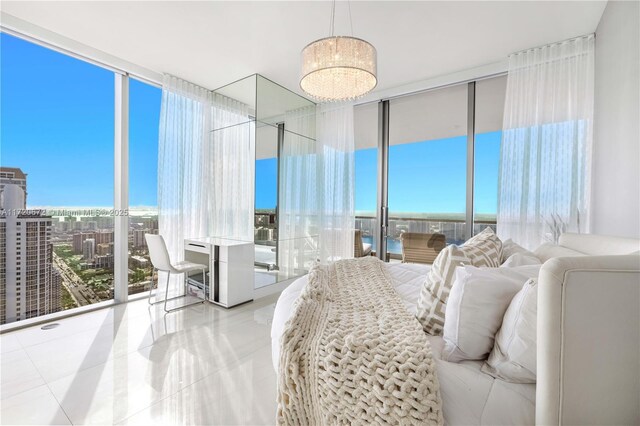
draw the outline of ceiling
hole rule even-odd
[[[76,1],[60,2],[2,1],[2,11],[13,16],[158,73],[169,73],[211,89],[216,88],[253,73],[259,73],[299,93],[299,53],[309,41],[329,35],[331,1],[292,1],[286,2],[156,1]],[[607,2],[601,1],[569,1],[447,2],[351,1],[353,34],[371,42],[378,50],[378,91],[502,61],[512,52],[588,33],[594,32]],[[350,34],[348,3],[339,1],[336,8],[336,34]]]

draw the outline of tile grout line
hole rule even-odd
[[[94,331],[99,331],[105,326],[112,325],[112,321],[101,326],[89,328],[82,330],[80,330],[76,333],[63,336],[32,345],[25,346],[17,339],[18,343],[21,347],[20,349],[16,349],[16,351],[21,349],[24,350],[32,364],[45,383],[49,383],[44,377],[35,363],[28,354],[28,349],[46,344],[50,344],[58,340],[69,338],[83,334],[87,334]],[[56,381],[64,379],[81,372],[104,365],[114,361],[114,360],[129,356],[143,349],[149,348],[157,343],[157,341],[152,341],[152,343],[139,346],[137,348],[117,356],[109,356],[104,362],[82,368],[74,372],[56,378],[51,381]],[[142,316],[143,314],[137,315]]]
[[[69,424],[73,425],[73,423],[62,405],[50,387],[48,381],[44,377],[34,362],[29,354],[26,349],[23,349],[27,357],[33,366],[40,376],[51,395],[54,399],[58,405],[60,409],[67,419]],[[30,389],[31,390],[34,388]]]
[[[25,353],[27,358],[50,393],[69,422],[69,423],[74,424],[50,386],[51,383],[60,380],[76,375],[81,372],[102,366],[119,359],[130,356],[135,353],[157,344],[157,339],[148,344],[144,344],[117,356],[113,356],[113,344],[110,349],[111,356],[103,362],[92,366],[89,366],[50,381],[46,380],[41,370],[33,360],[28,350],[44,344],[50,344],[59,340],[69,338],[79,334],[85,334],[94,333],[99,334],[104,325],[78,330],[80,333],[73,333],[45,341],[25,346],[18,336],[16,336],[16,341],[19,347],[15,351],[22,349]],[[212,371],[196,380],[190,383],[181,386],[173,392],[155,401],[146,407],[140,409],[130,415],[116,421],[122,422],[159,403],[173,397],[182,392],[186,389],[200,382],[233,366],[235,361],[231,362],[224,362]],[[235,323],[231,326],[235,327],[237,324],[248,323],[251,321],[251,315],[244,319],[244,316],[253,312],[257,309],[261,309],[273,303],[268,303],[263,306],[255,303],[254,309],[241,309],[234,312],[225,311],[224,318],[220,318],[227,323]],[[146,313],[142,312],[126,319],[127,321],[144,316],[149,321],[147,327],[153,327],[154,323],[162,319],[162,316],[154,318]],[[189,334],[193,332],[193,328],[209,324],[216,321],[209,321],[205,319],[205,321],[198,321],[190,326],[175,333],[179,334],[184,333]],[[252,350],[237,360],[239,361],[246,360],[264,348],[260,347]],[[196,315],[203,313],[195,309],[189,309],[188,311]],[[268,343],[269,339],[265,337],[265,346],[269,346]],[[106,325],[112,324],[114,320],[110,320]],[[34,388],[15,394],[18,395]]]
[[[30,357],[28,353],[25,348],[21,348],[13,351],[7,352],[10,353],[16,352],[20,350],[24,351],[27,358],[40,378],[44,384],[47,384],[47,382],[42,375],[40,371]],[[12,398],[16,396],[20,395],[26,392],[31,391],[36,388],[43,385],[38,385],[40,386],[33,387],[14,394],[7,398],[4,399],[7,399]],[[3,354],[0,354],[0,357],[6,355],[7,353]],[[0,402],[2,401],[1,399]]]
[[[114,424],[119,424],[144,411],[164,401],[177,395],[182,392],[188,388],[197,384],[220,372],[224,368],[230,366],[227,364],[206,375],[195,381],[180,388],[175,392],[154,402],[148,406],[143,408],[124,418],[120,420],[114,422]],[[253,355],[257,352],[261,350],[260,348],[254,350],[242,357],[238,361],[243,359],[248,358]]]
[[[100,326],[94,326],[85,328],[81,328],[72,333],[47,340],[37,342],[39,343],[26,345],[21,342],[20,335],[29,330],[34,330],[41,327],[44,324],[38,324],[22,329],[9,332],[5,335],[15,335],[17,341],[21,348],[26,350],[27,348],[53,342],[57,340],[88,332],[97,329],[113,324],[116,320],[112,318],[107,322],[102,323]],[[106,312],[109,310],[114,313],[116,308],[112,306],[92,312],[88,312],[88,313],[61,319],[58,321],[51,321],[56,322],[62,326],[64,323],[75,319],[76,320],[82,317],[82,315],[90,315],[96,312]],[[128,320],[144,315],[146,313],[139,313],[127,318],[127,322]],[[137,301],[131,302],[136,304]]]

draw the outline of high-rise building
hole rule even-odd
[[[58,222],[53,222],[54,230],[55,232],[61,234],[61,233],[65,233],[70,230],[68,222],[58,220]]]
[[[88,239],[93,239],[96,246],[100,244],[109,244],[114,242],[114,232],[111,230],[103,230],[105,231],[87,232],[78,232],[73,235],[73,250],[74,254],[83,254],[83,243]]]
[[[94,233],[92,238],[94,238],[96,244],[104,244],[113,243],[114,241],[114,231],[112,230],[108,230],[102,231],[102,230]]]
[[[134,230],[133,233],[133,247],[136,248],[146,247],[146,242],[145,235],[146,233],[150,233],[150,231],[146,229],[142,229],[144,230]]]
[[[62,310],[62,274],[54,265],[52,268],[51,282],[48,290],[50,293],[49,298],[52,305],[52,312],[56,312]],[[56,303],[58,304],[56,307]]]
[[[23,210],[26,205],[24,188],[19,184],[4,182],[0,192],[0,198],[4,201],[0,214],[0,323],[7,323],[26,319],[59,311],[61,307],[61,277],[53,267],[53,246],[51,242],[51,217],[47,216],[41,211],[31,211]],[[15,176],[27,176],[18,169],[11,169],[19,171]]]
[[[95,252],[95,246],[96,248],[95,240],[91,238],[85,240],[82,244],[82,249],[83,259],[89,261],[93,260],[93,259]]]
[[[73,241],[72,245],[74,254],[82,254],[83,252],[83,242],[88,239],[92,237],[95,241],[94,233],[77,233],[73,234]]]
[[[114,257],[111,253],[110,255],[105,255],[95,256],[93,260],[95,268],[101,268],[110,269],[114,267]]]
[[[5,185],[11,184],[16,185],[21,188],[24,194],[24,200],[21,206],[13,208],[26,209],[26,203],[27,193],[26,180],[27,174],[23,173],[21,169],[17,168],[4,167],[0,167],[0,209],[4,209],[4,203],[3,198],[1,195],[4,189]]]
[[[103,244],[98,244],[96,247],[96,254],[101,256],[104,255],[114,254],[114,244],[112,243],[101,243]]]
[[[255,240],[262,241],[270,241],[274,240],[274,230],[275,229],[271,228],[260,227],[255,229],[254,234]]]

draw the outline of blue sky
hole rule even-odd
[[[28,174],[28,206],[85,206],[100,207],[113,206],[113,174],[114,74],[109,71],[2,33],[0,37],[1,85],[0,104],[0,165],[18,167]],[[389,204],[391,212],[456,213],[465,210],[466,137],[447,139],[391,146],[389,164]],[[157,202],[157,148],[161,93],[159,88],[132,79],[130,83],[130,206],[155,206]],[[497,204],[497,179],[500,141],[500,132],[481,134],[476,136],[476,213],[495,213]],[[376,148],[356,151],[356,210],[374,212],[376,203]],[[274,208],[276,203],[277,162],[274,158],[256,161],[256,209]]]
[[[466,136],[461,137],[390,146],[389,158],[389,206],[392,213],[426,212],[431,213],[464,213],[466,200]],[[497,186],[501,132],[493,132],[476,135],[475,164],[475,209],[477,213],[495,214],[497,205]],[[363,212],[374,212],[376,208],[377,174],[377,148],[357,150],[355,154],[356,180],[356,210]],[[275,158],[256,161],[256,208],[274,208],[276,203],[277,164]]]
[[[390,213],[422,212],[427,213],[464,213],[466,203],[466,136],[406,144],[392,145],[389,150],[389,177],[388,188]],[[495,213],[497,205],[497,186],[500,140],[500,131],[476,135],[475,164],[475,209],[477,213]],[[377,148],[356,151],[356,211],[374,212],[376,208],[377,174]]]
[[[276,208],[277,198],[276,192],[277,188],[277,160],[274,158],[256,160],[256,184],[255,205],[256,209],[272,209]]]

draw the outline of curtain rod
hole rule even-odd
[[[555,42],[537,46],[529,48],[514,52],[508,55],[509,59],[512,56],[522,54],[531,51],[545,48],[563,44],[579,40],[584,38],[587,39],[592,38],[596,38],[596,33],[590,33],[580,36],[574,37],[567,39]]]
[[[368,101],[363,102],[359,103],[354,103],[354,107],[376,103],[385,100],[392,100],[428,92],[445,88],[464,84],[468,84],[469,82],[480,81],[501,76],[505,76],[509,73],[506,71],[501,72],[488,74],[480,77],[474,78],[465,79],[449,83],[442,84],[422,89],[412,91],[396,95]]]

